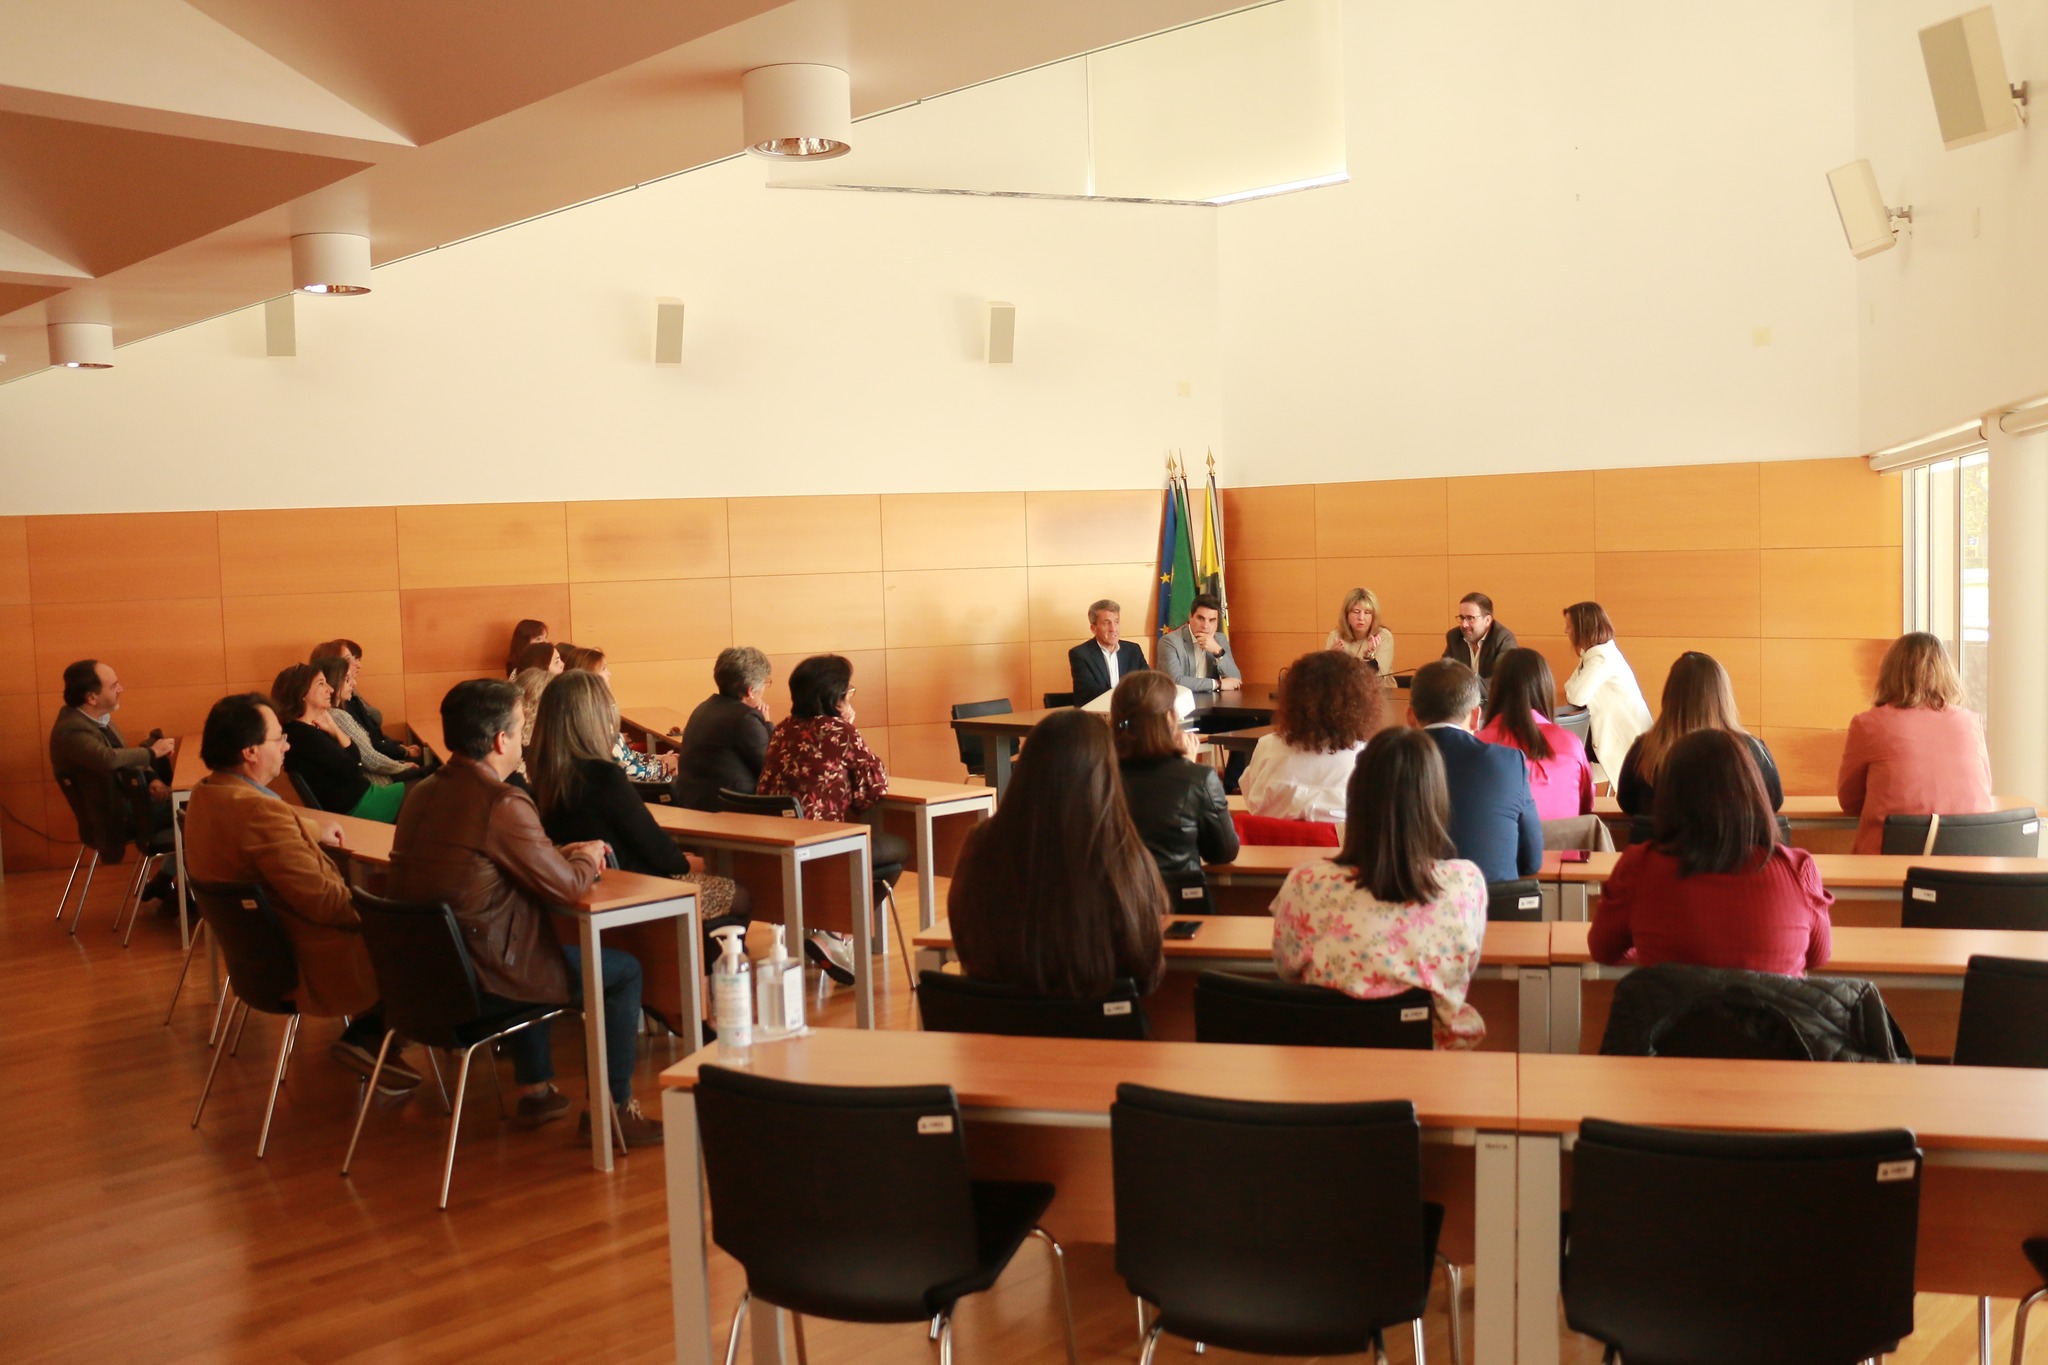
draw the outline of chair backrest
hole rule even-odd
[[[293,793],[298,797],[298,804],[309,810],[320,811],[325,809],[316,796],[307,781],[298,773],[287,769],[285,773]]]
[[[393,901],[358,889],[352,893],[379,991],[385,1026],[423,1045],[447,1048],[467,1045],[456,1037],[457,1028],[475,1022],[484,1012],[474,968],[453,911],[444,903]]]
[[[190,879],[190,894],[223,957],[234,993],[252,1008],[270,1014],[295,1014],[294,996],[298,985],[298,967],[293,947],[264,889],[259,884],[208,882]]]
[[[986,751],[982,736],[963,734],[955,730],[960,761],[971,775],[986,776]],[[1013,713],[1013,706],[1008,698],[987,701],[953,704],[951,708],[951,718],[955,720],[993,715]]]
[[[1272,1104],[1200,1097],[1120,1084],[1111,1115],[1117,1268],[1135,1294],[1158,1305],[1164,1330],[1207,1343],[1263,1354],[1301,1356],[1364,1351],[1375,1331],[1422,1315],[1428,1295],[1435,1237],[1422,1195],[1420,1130],[1412,1103]],[[1195,1198],[1188,1177],[1196,1171],[1210,1174]]]
[[[2039,855],[2040,818],[2033,807],[1969,815],[1893,815],[1886,817],[1881,853],[1920,856],[1995,856],[2034,857]]]
[[[744,793],[729,789],[720,789],[718,794],[720,809],[726,812],[800,819],[804,817],[800,799],[794,795],[769,795],[754,793]]]
[[[1231,819],[1242,844],[1253,846],[1292,846],[1339,847],[1340,843],[1335,823],[1256,816],[1243,811],[1231,811]]]
[[[1540,922],[1544,919],[1540,884],[1535,878],[1488,883],[1488,921],[1527,922]]]
[[[117,857],[127,841],[124,832],[126,826],[111,785],[89,778],[66,774],[56,779],[71,811],[79,833],[80,842],[100,853],[103,858]]]
[[[2048,962],[1977,955],[1968,960],[1953,1060],[1955,1065],[2048,1068]]]
[[[1192,871],[1161,874],[1167,891],[1171,915],[1206,915],[1214,913],[1214,906],[1205,874],[1198,868]]]
[[[1591,718],[1590,711],[1584,708],[1568,708],[1560,707],[1555,722],[1559,727],[1576,736],[1583,745],[1591,745]]]
[[[935,1298],[935,1291],[971,1275],[978,1266],[975,1220],[959,1104],[950,1086],[843,1087],[792,1083],[707,1065],[701,1068],[694,1096],[707,1178],[714,1241],[744,1267],[750,1292],[783,1308],[829,1318],[877,1322],[925,1320],[951,1304]]]
[[[1391,997],[1361,1000],[1325,987],[1284,982],[1275,979],[1211,970],[1199,974],[1194,994],[1196,1040],[1201,1042],[1427,1050],[1433,1046],[1431,993],[1416,987]]]
[[[1901,1130],[1788,1136],[1714,1133],[1643,1128],[1588,1118],[1581,1123],[1572,1176],[1570,1245],[1563,1295],[1570,1327],[1618,1348],[1626,1360],[1672,1365],[1847,1365],[1891,1351],[1913,1330],[1915,1252],[1921,1163],[1912,1132]]]
[[[1121,978],[1104,997],[1076,1000],[1033,996],[1015,987],[926,970],[919,977],[918,1010],[925,1031],[1068,1038],[1149,1039],[1149,1022],[1133,981]]]
[[[153,774],[149,768],[130,768],[116,771],[114,776],[121,803],[116,825],[139,850],[147,850],[154,833],[154,802],[149,789]]]
[[[1047,692],[1042,694],[1042,704],[1045,709],[1072,707],[1075,703],[1075,693],[1069,692]]]
[[[644,804],[656,804],[671,805],[675,803],[675,789],[669,782],[642,782],[636,781],[630,783],[635,793]]]
[[[1909,866],[1902,889],[1901,915],[1903,927],[1996,930],[2048,930],[2048,874],[1968,872]]]

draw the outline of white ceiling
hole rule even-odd
[[[739,77],[752,66],[813,61],[849,69],[857,117],[1242,7],[1244,0],[793,0],[611,0],[594,6],[514,0],[0,0],[0,382],[46,366],[46,321],[108,321],[122,344],[273,297],[290,289],[289,237],[295,230],[367,231],[376,261],[388,261],[734,154],[740,149]]]

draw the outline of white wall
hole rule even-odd
[[[1975,6],[1956,0],[1864,0],[1856,6],[1857,155],[1870,159],[1889,204],[1911,204],[1915,223],[1896,248],[1858,264],[1863,450],[1880,449],[2048,391],[2048,5],[2002,0],[1994,6],[2009,78],[2033,81],[2032,123],[2017,132],[1953,151],[1943,150],[1918,40],[1918,30]]]
[[[1226,435],[1235,480],[1253,483],[1847,455],[1856,452],[1855,279],[1823,178],[1855,145],[1850,0],[1732,0],[1707,6],[1607,0],[1524,6],[1483,0],[1346,0],[1350,183],[1222,210],[1220,299]]]

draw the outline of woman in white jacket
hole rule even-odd
[[[1598,602],[1583,601],[1564,608],[1563,614],[1566,634],[1580,661],[1564,686],[1567,700],[1588,710],[1593,757],[1613,775],[1632,745],[1652,725],[1652,716],[1633,672],[1614,641],[1613,624]]]

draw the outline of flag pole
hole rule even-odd
[[[1223,605],[1221,628],[1228,634],[1229,602],[1226,583],[1226,553],[1215,472],[1216,463],[1212,448],[1207,453],[1208,481],[1207,492],[1209,525],[1208,530],[1213,539],[1217,569],[1217,594]]]

